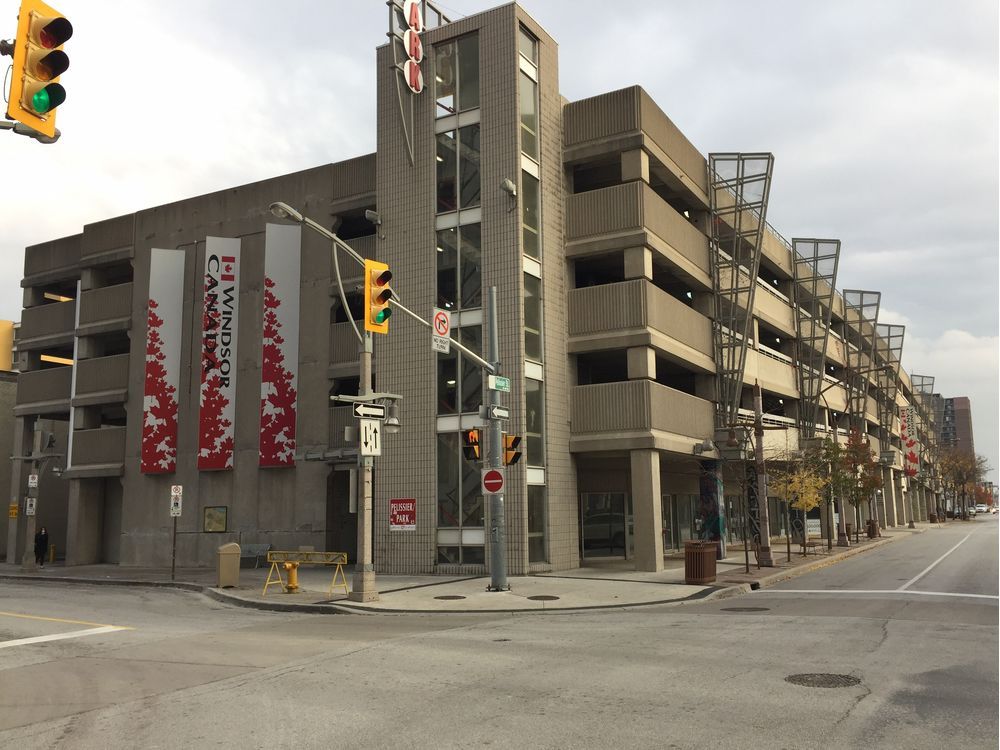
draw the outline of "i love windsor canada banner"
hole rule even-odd
[[[299,316],[301,264],[301,227],[269,224],[266,228],[261,341],[261,381],[259,407],[259,466],[264,467],[295,466]],[[202,316],[195,321],[200,342],[197,468],[201,471],[232,470],[234,463],[239,322],[241,240],[207,236],[202,283]],[[141,458],[142,474],[176,472],[178,421],[178,389],[183,328],[184,250],[151,250],[149,302],[147,308],[146,370]]]

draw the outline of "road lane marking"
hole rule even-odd
[[[31,615],[19,613],[0,611],[0,616],[4,616],[18,618],[69,624],[73,624],[88,625],[94,627],[112,627],[107,624],[76,620]],[[123,626],[123,629],[130,629]]]
[[[131,629],[126,627],[112,626],[111,625],[63,633],[32,637],[8,641],[0,642],[0,649],[66,639],[82,637]]]
[[[972,533],[971,532],[959,542],[940,557],[923,571],[898,588],[897,591],[903,591],[923,577],[941,562],[957,548],[971,537]]]
[[[860,590],[826,589],[808,590],[786,589],[768,589],[755,592],[756,596],[775,594],[873,594],[884,595],[889,594],[958,597],[978,598],[1000,600],[1000,596],[981,594],[949,592],[934,592],[911,590],[892,589],[886,590]]]

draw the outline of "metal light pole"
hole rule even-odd
[[[755,457],[757,479],[757,500],[758,520],[760,528],[760,543],[758,559],[760,565],[764,567],[773,567],[774,563],[771,551],[766,466],[765,467],[763,440],[764,436],[762,398],[762,393],[759,382],[755,382],[753,394],[754,412]]]
[[[502,491],[490,494],[490,563],[491,581],[488,591],[504,591],[509,589],[506,574],[506,545],[504,495]],[[488,463],[489,467],[503,472],[503,442],[501,421],[496,415],[496,409],[500,404],[499,390],[489,389],[489,395],[487,408],[490,433]],[[489,324],[488,337],[489,349],[488,354],[494,375],[500,373],[500,362],[497,317],[497,287],[491,286],[488,291],[488,316]]]
[[[373,477],[374,459],[370,456],[361,455],[359,450],[358,462],[361,496],[357,511],[357,558],[349,600],[361,602],[370,602],[379,600],[379,594],[376,587],[373,560],[372,527],[373,489]],[[360,353],[359,396],[364,397],[372,393],[372,358],[373,350],[371,333],[365,330]]]

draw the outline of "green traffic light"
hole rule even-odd
[[[391,315],[391,311],[388,307],[378,312],[375,316],[375,324],[383,324]]]
[[[39,114],[44,114],[57,107],[65,101],[65,89],[59,84],[49,84],[35,93],[32,98],[32,108]]]

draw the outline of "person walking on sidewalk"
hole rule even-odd
[[[48,550],[48,532],[43,525],[34,537],[34,549],[36,562],[40,567],[44,567],[44,562],[46,554]]]

